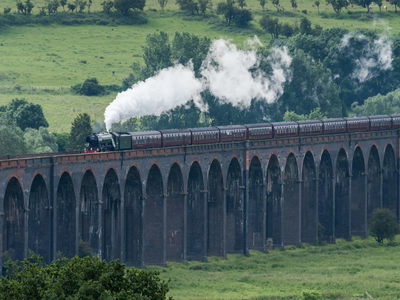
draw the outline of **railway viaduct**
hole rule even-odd
[[[399,132],[395,130],[379,131],[264,140],[92,154],[42,155],[4,160],[0,160],[0,253],[19,259],[26,257],[29,249],[41,255],[48,261],[54,259],[59,252],[68,257],[78,254],[79,241],[86,241],[97,255],[105,260],[117,258],[129,265],[139,266],[191,259],[203,260],[212,255],[223,256],[232,252],[247,253],[249,249],[264,249],[269,246],[298,245],[303,242],[314,243],[321,239],[332,243],[337,238],[349,238],[353,235],[366,236],[369,217],[375,208],[386,207],[393,210],[399,218],[399,162]]]

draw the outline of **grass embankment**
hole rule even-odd
[[[400,294],[400,238],[398,235],[396,246],[378,245],[371,237],[367,240],[356,238],[351,242],[340,240],[335,244],[319,246],[304,245],[303,248],[287,247],[283,250],[279,249],[271,250],[266,253],[251,250],[248,257],[239,254],[229,255],[226,259],[212,257],[206,262],[168,263],[166,267],[148,267],[160,271],[162,279],[171,279],[169,295],[177,299],[302,299],[304,292],[313,291],[323,299],[370,299],[369,295],[375,299],[398,299]]]
[[[381,17],[392,29],[392,33],[400,33],[400,19],[391,6],[388,12],[379,13],[377,7],[373,8],[374,13],[367,15],[364,8],[356,7],[350,9],[351,15],[345,10],[340,17],[336,17],[330,6],[322,2],[319,15],[313,0],[298,0],[298,8],[295,12],[290,6],[290,1],[281,1],[285,11],[278,14],[269,1],[267,4],[268,11],[262,11],[258,0],[247,0],[247,7],[250,8],[255,18],[248,29],[241,29],[226,26],[220,16],[210,16],[206,18],[186,16],[180,12],[174,1],[168,2],[165,14],[161,14],[156,0],[147,0],[145,9],[145,13],[148,20],[147,24],[110,26],[94,25],[27,25],[2,28],[0,32],[0,104],[5,104],[17,96],[42,105],[51,130],[57,132],[68,132],[72,121],[79,112],[88,112],[96,122],[102,122],[104,108],[114,99],[115,94],[99,97],[83,97],[70,94],[69,86],[82,82],[89,77],[95,77],[103,84],[119,84],[131,71],[130,65],[134,62],[142,63],[142,49],[147,35],[158,30],[163,30],[173,37],[174,33],[184,31],[213,39],[218,38],[230,39],[240,47],[244,47],[247,39],[257,34],[263,43],[268,43],[270,36],[262,33],[258,21],[264,13],[276,16],[283,22],[295,23],[305,16],[310,19],[313,25],[320,24],[323,28],[336,27],[343,27],[351,30],[360,28],[384,30],[385,26],[374,20]],[[3,0],[0,4],[0,14],[6,6],[15,11],[15,0]],[[35,0],[33,13],[37,14],[45,0]],[[100,0],[95,0],[91,8],[92,12],[101,10]],[[214,9],[220,0],[213,0]]]

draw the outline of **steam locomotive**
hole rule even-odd
[[[378,115],[378,116],[313,120],[303,121],[263,123],[254,124],[223,126],[198,128],[180,129],[173,129],[154,131],[128,132],[109,132],[89,135],[86,140],[88,145],[84,151],[86,153],[129,150],[136,149],[205,144],[231,142],[251,140],[260,140],[278,138],[302,136],[309,136],[327,134],[334,134],[393,129],[400,129],[400,115]]]

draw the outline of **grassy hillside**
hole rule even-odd
[[[390,4],[388,12],[379,13],[377,7],[373,8],[374,13],[367,15],[364,8],[356,7],[350,9],[352,13],[344,11],[339,18],[335,16],[331,7],[322,2],[319,15],[311,0],[298,0],[298,10],[294,11],[290,6],[290,1],[286,0],[280,3],[286,10],[278,15],[269,0],[267,4],[267,10],[263,13],[257,0],[248,0],[247,4],[255,17],[249,29],[241,29],[225,26],[221,18],[212,14],[205,18],[186,16],[179,12],[174,1],[168,2],[165,14],[160,13],[156,0],[148,0],[144,10],[149,22],[143,25],[119,26],[77,25],[47,25],[13,26],[0,29],[0,104],[8,103],[14,97],[23,97],[30,101],[42,104],[52,131],[61,132],[68,131],[72,120],[80,112],[87,112],[98,122],[102,122],[102,110],[114,99],[115,94],[94,98],[72,95],[69,91],[69,87],[90,77],[95,77],[103,84],[119,84],[130,72],[130,67],[133,62],[141,63],[142,47],[148,34],[161,30],[167,32],[171,38],[176,31],[185,31],[212,38],[223,38],[231,40],[241,47],[245,47],[245,41],[256,34],[266,44],[270,37],[262,32],[258,24],[259,17],[265,13],[277,16],[284,22],[297,23],[304,15],[311,20],[313,25],[320,24],[323,28],[334,27],[344,27],[350,30],[364,28],[382,30],[390,26],[392,33],[398,33],[400,29],[400,19]],[[3,0],[0,4],[0,14],[5,6],[15,10],[15,0]],[[94,0],[91,11],[101,11],[100,0]],[[38,13],[38,8],[45,0],[32,0],[35,5],[34,13]],[[219,1],[214,0],[214,9]]]
[[[305,248],[285,247],[284,251],[277,249],[264,253],[251,250],[249,258],[242,255],[228,255],[227,259],[219,258],[210,258],[208,262],[168,263],[167,267],[150,267],[161,272],[161,278],[170,280],[170,295],[177,299],[302,299],[303,294],[312,291],[321,297],[312,299],[396,299],[400,296],[400,267],[399,262],[400,246],[380,246],[372,239],[365,240],[355,239],[351,242],[338,240],[336,244],[321,246],[303,246]]]

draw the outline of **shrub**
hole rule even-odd
[[[168,288],[167,282],[160,280],[158,272],[128,268],[117,261],[105,262],[96,257],[75,257],[71,259],[60,258],[48,265],[43,265],[43,259],[38,256],[30,256],[30,258],[21,262],[14,262],[8,261],[2,269],[8,271],[0,280],[0,294],[2,299],[114,299],[166,299]]]
[[[7,7],[5,7],[3,11],[4,13],[4,15],[6,15],[10,13],[11,12],[11,8]]]
[[[97,79],[95,78],[89,78],[85,80],[80,87],[79,92],[80,94],[88,96],[92,96],[99,95],[103,93],[104,93],[104,87],[100,85]]]
[[[392,241],[398,232],[398,225],[397,220],[395,214],[391,210],[387,209],[377,209],[373,212],[372,216],[369,229],[371,235],[375,238],[378,243],[382,244],[385,239]]]

